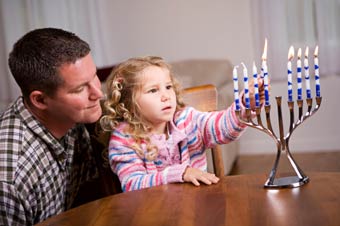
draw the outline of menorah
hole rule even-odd
[[[296,128],[317,112],[320,107],[322,99],[320,95],[319,70],[317,54],[318,56],[318,47],[316,47],[314,56],[316,95],[315,99],[316,103],[313,107],[313,98],[311,97],[311,93],[309,81],[308,54],[308,46],[306,50],[304,65],[305,70],[306,90],[306,100],[307,110],[304,112],[303,108],[304,102],[302,98],[301,73],[301,49],[299,49],[297,65],[297,71],[298,93],[296,102],[298,109],[298,118],[295,120],[294,102],[292,96],[292,76],[291,61],[294,56],[294,49],[291,47],[289,51],[288,59],[289,61],[287,65],[288,69],[288,100],[289,116],[290,120],[289,125],[289,130],[285,135],[284,130],[282,112],[282,96],[275,97],[277,106],[279,136],[274,133],[271,121],[271,106],[269,101],[268,80],[268,75],[266,63],[266,56],[262,56],[263,59],[261,71],[262,71],[261,77],[264,77],[265,101],[264,107],[261,107],[259,103],[257,76],[255,64],[253,65],[254,73],[255,102],[256,100],[255,110],[256,116],[252,117],[250,106],[248,79],[247,71],[245,66],[242,62],[244,68],[245,102],[245,115],[241,115],[240,101],[238,95],[238,84],[236,66],[233,70],[235,103],[236,107],[235,112],[239,120],[250,127],[254,128],[267,134],[276,142],[277,152],[275,161],[268,178],[264,185],[265,188],[291,188],[301,186],[309,182],[309,178],[298,165],[290,152],[289,143],[291,137]],[[282,152],[283,154],[284,152],[296,174],[296,176],[289,176],[276,178],[277,172]],[[266,126],[262,121],[261,115],[262,109],[264,109],[266,122]],[[267,42],[266,41],[264,55],[265,55],[267,46]],[[252,119],[256,118],[256,122]]]
[[[268,188],[298,187],[308,182],[309,181],[309,177],[305,175],[294,159],[290,151],[289,146],[289,141],[293,131],[307,119],[316,113],[320,106],[322,98],[320,97],[315,97],[316,101],[316,104],[313,109],[313,98],[306,98],[307,107],[307,111],[303,114],[303,100],[297,100],[298,112],[298,118],[295,122],[294,109],[294,101],[288,101],[288,105],[290,114],[290,118],[289,131],[284,135],[283,121],[282,116],[282,106],[281,108],[282,97],[280,96],[275,97],[277,106],[279,129],[279,137],[275,134],[272,128],[270,113],[271,109],[271,105],[264,106],[266,122],[267,128],[263,123],[261,117],[261,107],[255,107],[257,122],[254,122],[251,116],[251,109],[246,108],[246,119],[241,118],[241,110],[236,110],[236,114],[240,121],[251,127],[259,130],[269,135],[276,142],[277,152],[275,161],[268,178],[264,186]],[[280,158],[282,152],[285,152],[288,159],[296,174],[296,176],[292,176],[279,178],[274,178],[276,177],[277,169],[279,164]]]

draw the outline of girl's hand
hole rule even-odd
[[[210,185],[213,183],[217,183],[219,180],[219,178],[214,174],[206,172],[200,170],[195,168],[187,167],[183,175],[183,180],[186,182],[190,182],[194,184],[195,186],[199,186],[200,185],[199,181],[200,181],[208,185]]]
[[[250,81],[249,79],[249,90],[250,102],[250,106],[252,110],[255,110],[255,95],[254,82],[252,78]],[[258,78],[258,85],[259,95],[260,105],[263,105],[265,101],[264,83],[263,79],[262,78]],[[245,105],[245,101],[244,96],[243,94],[243,98],[242,100],[244,105]],[[268,87],[269,89],[270,92],[270,82]]]

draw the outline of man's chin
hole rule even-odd
[[[92,123],[97,122],[100,118],[102,114],[102,110],[101,109],[91,114],[87,115],[88,116],[83,118],[83,122],[81,123]]]

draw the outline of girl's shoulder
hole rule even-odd
[[[175,121],[184,117],[188,115],[189,114],[190,114],[194,111],[196,110],[192,107],[188,106],[184,107],[183,109],[176,111],[174,117],[174,121]]]
[[[128,123],[122,122],[114,129],[112,131],[110,139],[110,142],[119,143],[127,143],[131,142],[132,137],[130,133],[127,132],[129,127]]]
[[[128,123],[124,122],[120,122],[115,128],[113,131],[113,132],[118,131],[120,132],[127,131],[129,127]]]
[[[191,122],[196,115],[200,113],[199,111],[192,107],[188,106],[176,112],[174,117],[174,121],[175,125],[179,128],[187,126],[187,124]]]
[[[189,116],[190,115],[199,115],[209,113],[207,112],[203,112],[198,110],[193,107],[189,106],[187,106],[182,109],[177,111],[174,116],[175,120],[178,119],[184,118]]]

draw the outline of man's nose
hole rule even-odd
[[[104,95],[101,88],[101,83],[99,82],[92,82],[94,83],[90,83],[90,98],[93,99],[101,99]]]

